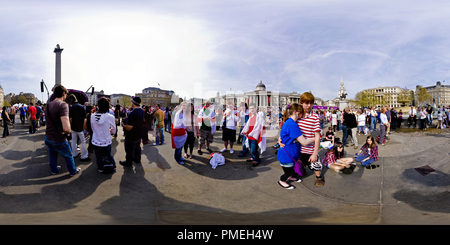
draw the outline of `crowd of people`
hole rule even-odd
[[[22,125],[27,117],[30,124],[28,134],[34,134],[40,125],[46,125],[44,142],[48,149],[51,174],[57,174],[61,169],[57,164],[57,156],[61,155],[65,160],[70,177],[82,170],[75,166],[74,158],[79,156],[81,161],[91,161],[88,154],[94,151],[98,172],[107,173],[115,172],[116,162],[111,153],[112,137],[117,137],[118,127],[123,127],[126,158],[118,163],[126,167],[141,162],[142,144],[149,144],[148,132],[155,130],[154,146],[165,145],[165,131],[170,134],[175,161],[182,166],[188,159],[192,159],[195,145],[199,156],[206,150],[208,154],[212,154],[211,144],[218,129],[222,127],[223,148],[218,152],[234,154],[237,144],[242,144],[242,149],[237,157],[244,158],[250,153],[246,161],[256,168],[261,162],[261,155],[266,149],[266,125],[279,130],[279,138],[276,145],[278,161],[284,172],[280,177],[278,185],[286,189],[295,189],[291,182],[301,182],[307,167],[315,174],[315,186],[323,186],[325,182],[323,175],[323,167],[347,174],[351,174],[356,166],[355,162],[361,162],[361,166],[371,169],[378,168],[378,145],[385,145],[390,131],[403,124],[403,112],[390,109],[388,105],[375,109],[351,109],[323,111],[312,110],[315,98],[311,91],[302,94],[298,103],[289,104],[286,108],[268,112],[252,104],[241,103],[238,107],[229,100],[224,111],[212,107],[210,101],[206,101],[198,111],[193,104],[184,102],[174,108],[162,108],[159,104],[154,107],[141,105],[141,97],[132,97],[130,109],[117,105],[111,106],[108,98],[100,98],[95,106],[79,104],[76,97],[61,85],[56,85],[53,90],[55,99],[46,105],[30,105],[26,108],[2,107],[2,117],[4,124],[3,138],[8,135],[8,122],[14,124],[15,112],[19,112]],[[431,110],[424,108],[416,109],[412,106],[409,112],[408,126],[416,127],[417,119],[421,128],[426,129],[428,123],[432,123]],[[345,156],[344,147],[349,147],[347,141],[356,149],[360,148],[357,135],[366,134],[366,140],[354,157]],[[448,126],[450,117],[448,110],[438,110],[437,126],[441,128]],[[319,149],[327,142],[326,153],[321,161],[319,155]],[[371,133],[377,130],[377,122],[380,133],[376,140]],[[336,136],[338,132],[342,132],[342,140]],[[328,130],[323,129],[329,124]]]

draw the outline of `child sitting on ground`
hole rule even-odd
[[[327,133],[326,131],[324,141],[331,141],[332,144],[334,144],[334,136],[333,127],[329,127]]]
[[[378,147],[375,142],[374,138],[371,135],[367,137],[366,142],[358,153],[355,154],[356,159],[354,159],[358,162],[361,162],[362,166],[364,166],[368,169],[373,169],[379,167],[379,165],[370,165],[374,162],[378,160]]]
[[[344,155],[344,147],[342,143],[340,142],[336,142],[333,148],[327,151],[322,161],[323,165],[338,172],[339,172],[341,169],[343,173],[347,174],[351,174],[353,171],[355,167],[355,165],[352,158],[342,158]]]

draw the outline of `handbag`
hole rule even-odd
[[[299,176],[303,176],[304,174],[304,168],[303,170],[302,162],[299,160],[294,160],[289,154],[285,148],[283,148],[294,163],[294,170]]]

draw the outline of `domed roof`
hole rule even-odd
[[[266,87],[262,82],[261,80],[260,82],[256,87],[256,91],[265,91],[266,89]]]

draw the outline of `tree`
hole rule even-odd
[[[11,99],[11,104],[16,104],[20,103],[27,104],[29,103],[27,98],[23,95],[15,95],[17,96],[13,96]]]
[[[119,103],[120,105],[126,107],[131,107],[131,98],[128,96],[122,96],[121,98],[120,96]]]
[[[378,105],[379,106],[383,106],[387,104],[392,104],[393,98],[393,94],[387,93],[378,93],[374,91],[376,90],[365,90],[358,92],[355,96],[355,103],[357,106],[366,107],[370,108]]]
[[[422,86],[417,86],[416,89],[416,97],[415,95],[416,102],[416,106],[422,106],[428,103],[431,104],[432,100],[432,96],[430,95],[426,89],[427,88],[420,87]]]
[[[355,104],[362,107],[372,107],[378,104],[377,95],[374,90],[365,90],[358,92],[355,96]]]

